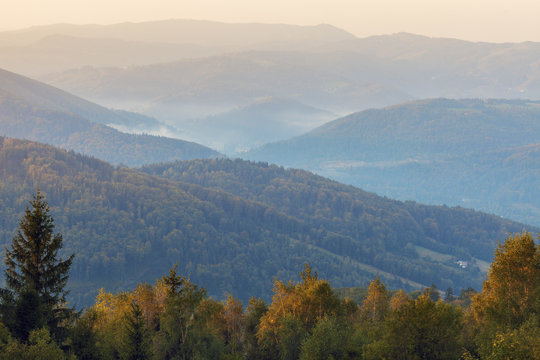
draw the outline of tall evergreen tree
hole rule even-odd
[[[124,330],[125,334],[124,343],[124,348],[121,354],[121,359],[130,360],[144,360],[150,358],[150,336],[145,324],[143,313],[140,308],[136,303],[132,303],[130,310],[125,316],[125,321]]]
[[[5,256],[5,277],[7,287],[0,292],[3,319],[19,338],[25,341],[29,331],[45,324],[57,339],[63,337],[65,320],[74,315],[73,310],[66,307],[66,296],[68,292],[64,289],[67,283],[69,271],[74,255],[65,260],[58,259],[58,252],[61,248],[63,240],[61,234],[54,234],[54,221],[50,213],[49,206],[39,190],[25,210],[24,215],[20,221],[18,230],[12,241],[11,249],[6,249]],[[21,316],[32,312],[32,316]]]

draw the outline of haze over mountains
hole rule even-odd
[[[103,124],[112,124],[118,126],[139,127],[161,131],[166,127],[154,119],[144,116],[123,111],[112,111],[39,82],[0,69],[0,135],[23,138],[44,142],[110,161],[115,164],[138,165],[161,161],[219,156],[219,153],[200,145],[176,139],[145,135],[135,135],[123,133]]]
[[[167,20],[141,23],[123,23],[111,25],[78,25],[62,24],[32,27],[27,29],[0,33],[0,67],[31,76],[83,66],[119,66],[148,64],[202,56],[215,55],[228,52],[259,49],[270,50],[294,50],[310,48],[355,38],[352,34],[329,25],[303,26],[272,24],[231,24],[209,21],[187,20]],[[39,55],[39,59],[32,56]]]
[[[254,122],[228,122],[233,111],[254,106],[264,99],[274,98],[301,103],[307,110],[286,119],[310,130],[320,124],[310,120],[310,107],[341,115],[369,108],[396,104],[415,99],[440,97],[461,98],[540,98],[540,44],[531,42],[516,44],[475,43],[451,39],[431,38],[403,33],[359,39],[346,31],[327,25],[303,26],[268,24],[229,24],[207,21],[169,20],[142,23],[127,23],[104,26],[59,24],[0,33],[0,67],[34,76],[53,85],[108,107],[136,111],[156,118],[181,132],[162,132],[185,140],[198,141],[231,154],[239,149],[252,148],[261,144],[298,135],[298,126],[282,127],[280,134],[269,132],[267,139],[251,139],[248,135]],[[285,124],[279,110],[262,115],[258,123]],[[202,136],[210,126],[226,130]],[[141,128],[122,126],[122,130],[140,133]]]
[[[266,24],[229,24],[207,21],[169,20],[143,23],[128,23],[104,26],[59,24],[1,33],[0,67],[34,76],[53,85],[108,107],[136,111],[152,116],[182,131],[178,136],[185,140],[198,140],[209,146],[220,146],[230,154],[236,149],[246,147],[235,144],[235,137],[245,139],[249,126],[242,127],[226,139],[217,142],[198,136],[207,129],[206,116],[215,119],[268,98],[278,98],[298,102],[306,106],[341,115],[369,108],[396,104],[415,99],[440,97],[461,98],[540,98],[540,44],[531,42],[515,44],[476,43],[452,39],[432,38],[405,33],[361,38],[329,25],[301,26]],[[307,111],[295,121],[309,127]],[[261,120],[279,124],[279,115]],[[287,138],[267,138],[267,142]],[[247,142],[251,146],[258,145],[259,141]],[[290,136],[297,135],[292,127]],[[193,127],[201,119],[199,128]]]
[[[333,113],[303,104],[295,100],[269,97],[259,100],[245,106],[211,116],[192,119],[183,123],[184,133],[196,142],[207,144],[211,147],[230,154],[238,153],[274,141],[302,134],[313,128],[336,118],[338,116]]]
[[[269,144],[245,154],[246,158],[268,161],[288,166],[303,167],[332,178],[393,198],[439,204],[457,205],[471,207],[536,225],[540,225],[540,154],[538,150],[540,135],[540,102],[521,100],[462,100],[434,99],[413,102],[380,109],[362,111],[328,123],[304,135],[286,141]]]

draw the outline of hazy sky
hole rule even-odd
[[[540,41],[540,0],[534,0],[260,0],[0,0],[0,30],[20,29],[31,26],[63,22],[79,24],[89,23],[106,24],[129,21],[135,22],[176,18],[214,20],[228,22],[255,22],[312,25],[323,23],[335,25],[361,37],[377,34],[385,34],[403,31],[431,36],[451,37],[477,41]]]

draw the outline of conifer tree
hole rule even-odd
[[[62,336],[63,322],[75,313],[65,306],[67,291],[64,289],[67,283],[69,271],[74,255],[65,260],[58,259],[58,252],[61,248],[63,240],[61,234],[54,234],[54,222],[47,202],[38,190],[25,211],[24,215],[20,221],[18,230],[12,241],[11,248],[5,250],[5,272],[6,288],[0,292],[3,319],[19,338],[25,340],[31,330],[41,327],[43,322],[48,328],[57,339]],[[35,313],[30,317],[22,314]]]
[[[143,314],[140,308],[136,303],[132,303],[130,310],[125,316],[125,322],[124,329],[125,333],[124,346],[124,350],[121,355],[121,358],[127,360],[144,360],[150,358],[150,342],[148,330],[146,329]]]

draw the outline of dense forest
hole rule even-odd
[[[339,287],[365,285],[377,275],[390,287],[412,290],[435,284],[442,289],[479,288],[490,260],[491,249],[508,234],[522,231],[523,225],[485,214],[459,208],[433,207],[390,200],[298,170],[288,170],[264,164],[224,160],[169,164],[172,173],[175,166],[206,166],[209,180],[219,166],[230,167],[231,176],[224,173],[216,178],[232,184],[228,189],[212,189],[210,183],[202,185],[165,179],[122,167],[114,167],[99,160],[28,141],[0,138],[0,194],[4,204],[1,208],[0,245],[6,246],[12,237],[27,200],[39,188],[48,199],[59,230],[66,236],[64,251],[77,254],[71,269],[70,300],[79,306],[91,303],[99,288],[122,290],[131,288],[141,282],[152,282],[175,263],[179,263],[179,271],[207,289],[209,294],[217,298],[231,294],[245,302],[252,296],[269,299],[272,278],[291,279],[304,262],[315,262],[320,274]],[[469,265],[462,269],[456,260],[468,261]],[[244,195],[234,189],[237,185],[245,188]],[[232,176],[232,169],[243,173]],[[246,183],[235,182],[235,176]]]
[[[466,290],[456,297],[449,288],[442,299],[436,288],[429,287],[410,295],[402,290],[390,292],[378,277],[371,281],[359,303],[348,297],[340,298],[327,280],[322,279],[310,265],[306,263],[298,282],[274,280],[272,301],[268,302],[252,296],[246,306],[238,299],[230,295],[222,302],[208,296],[205,290],[177,272],[177,264],[153,284],[139,283],[133,290],[115,293],[100,291],[93,304],[78,314],[65,303],[66,274],[73,258],[58,259],[58,251],[62,244],[62,235],[54,232],[54,221],[44,197],[38,192],[27,208],[5,257],[7,286],[0,291],[0,359],[268,359],[302,360],[353,359],[462,359],[473,360],[540,359],[540,247],[528,232],[508,236],[504,243],[498,245],[482,291]]]

